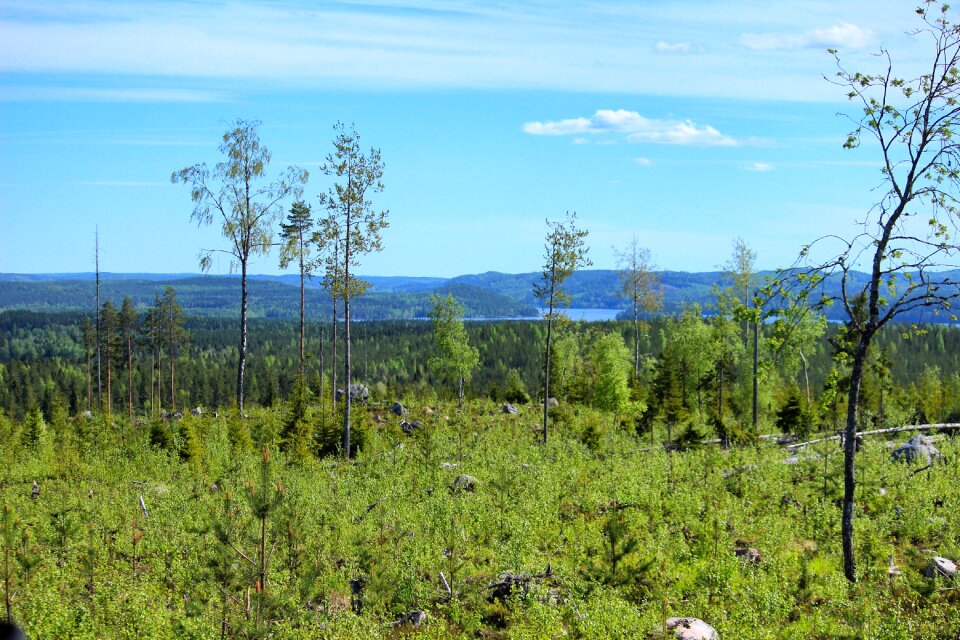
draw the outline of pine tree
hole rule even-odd
[[[121,346],[119,332],[119,314],[111,302],[108,300],[103,303],[100,313],[101,341],[101,355],[102,361],[106,368],[106,413],[108,420],[112,412],[112,374],[115,362],[119,360],[121,352]]]
[[[133,377],[133,362],[135,338],[139,329],[137,313],[130,297],[126,296],[123,301],[120,312],[119,323],[120,338],[125,350],[125,363],[127,374],[128,418],[133,418],[133,396],[134,392]]]
[[[305,337],[305,280],[312,275],[314,264],[310,259],[313,222],[311,212],[311,206],[299,200],[292,205],[285,223],[281,223],[281,236],[284,241],[280,254],[280,268],[286,268],[294,260],[298,261],[300,281],[300,289],[299,374],[302,379],[304,375],[305,357],[304,341]]]
[[[328,192],[320,195],[320,204],[329,214],[321,223],[321,236],[338,250],[328,254],[327,270],[332,296],[343,300],[344,318],[344,369],[343,452],[345,457],[350,457],[351,396],[350,389],[352,381],[351,344],[351,299],[365,291],[368,284],[351,275],[351,269],[359,265],[359,257],[367,252],[382,250],[381,231],[389,226],[386,219],[387,211],[375,211],[369,194],[382,192],[383,163],[379,149],[373,148],[365,155],[361,150],[359,136],[353,128],[348,131],[341,122],[335,126],[334,151],[329,154],[323,167],[324,173],[340,179]]]
[[[533,285],[534,296],[545,306],[544,317],[547,327],[544,361],[543,384],[543,441],[545,445],[548,437],[548,421],[550,370],[552,335],[555,323],[561,323],[567,320],[562,308],[569,305],[570,297],[562,289],[563,282],[577,269],[588,266],[592,263],[587,256],[585,241],[588,231],[576,228],[576,214],[568,212],[566,220],[553,222],[546,220],[549,231],[546,237],[545,248],[545,263],[543,268],[541,282]]]

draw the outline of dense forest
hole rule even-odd
[[[17,419],[36,406],[49,418],[58,404],[74,415],[96,406],[96,364],[93,346],[84,344],[82,313],[0,312],[0,408]],[[960,329],[945,325],[926,325],[921,331],[907,325],[892,325],[879,334],[864,393],[866,416],[879,414],[884,393],[886,422],[953,421],[960,418]],[[404,397],[450,397],[454,389],[426,366],[433,347],[431,324],[424,321],[372,321],[356,323],[353,334],[355,379],[371,388],[374,401],[385,402]],[[641,363],[635,383],[631,377],[633,399],[650,404],[665,357],[664,344],[690,345],[669,350],[666,355],[679,360],[682,405],[706,422],[711,410],[707,399],[717,396],[717,368],[709,353],[720,319],[691,312],[677,316],[663,315],[643,321],[639,338]],[[236,326],[231,318],[186,317],[183,324],[184,338],[174,357],[175,393],[170,395],[168,356],[162,354],[161,407],[171,409],[227,407],[235,402]],[[468,396],[496,398],[536,398],[541,380],[543,324],[533,321],[466,322],[468,340],[479,348],[480,362],[467,388]],[[777,339],[773,325],[765,325],[761,342],[761,422],[772,428],[778,412],[809,379],[812,400],[833,394],[844,375],[834,356],[838,325],[829,324],[804,355],[809,363],[805,379],[797,354],[775,353]],[[254,319],[251,324],[249,399],[259,405],[272,406],[289,397],[298,371],[298,328],[288,320]],[[619,334],[624,345],[633,343],[633,323],[621,322],[571,323],[562,332],[559,374],[555,387],[561,400],[590,403],[596,382],[595,347],[605,334]],[[151,389],[158,380],[148,337],[142,330],[136,335],[130,373],[124,350],[114,350],[113,410],[125,412],[129,396],[136,415],[151,414]],[[331,360],[329,323],[308,322],[306,334],[307,381],[320,399],[329,394]],[[745,356],[728,366],[726,377],[733,419],[747,423],[751,376]],[[101,362],[101,386],[105,385],[106,361]],[[141,313],[136,324],[144,328],[147,318]],[[840,403],[831,409],[830,416],[843,408]]]

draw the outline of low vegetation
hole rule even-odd
[[[48,423],[40,414],[0,422],[0,500],[3,506],[4,591],[11,615],[34,638],[386,637],[415,627],[421,637],[539,638],[656,637],[667,616],[695,616],[707,621],[725,638],[818,638],[935,639],[960,635],[957,586],[943,577],[925,578],[933,556],[960,556],[957,443],[945,438],[936,443],[950,463],[924,468],[892,462],[886,442],[868,437],[860,455],[857,540],[862,578],[850,586],[841,570],[838,503],[842,454],[835,442],[808,447],[794,462],[773,442],[739,447],[650,448],[631,425],[613,424],[612,414],[564,404],[553,410],[550,444],[539,444],[539,408],[529,404],[512,416],[492,401],[423,403],[406,397],[403,418],[390,413],[388,404],[354,407],[356,457],[327,456],[294,463],[280,450],[284,408],[253,410],[249,416],[187,416],[177,421],[138,421],[60,416]],[[338,417],[323,418],[314,404],[308,412],[316,448],[340,438]]]

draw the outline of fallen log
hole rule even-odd
[[[939,424],[912,425],[858,432],[857,437],[890,433],[937,430],[944,431],[960,430],[960,423],[945,423]],[[787,445],[783,448],[790,450],[801,448],[814,444],[842,439],[843,435],[837,435],[804,442]]]

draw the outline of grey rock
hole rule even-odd
[[[909,463],[918,462],[923,462],[931,465],[933,461],[942,459],[942,455],[933,445],[931,439],[922,435],[916,435],[891,453],[891,457],[893,461],[901,461]]]
[[[427,619],[427,613],[424,611],[413,611],[394,623],[393,626],[399,626],[408,625],[414,627],[419,627],[426,623]]]
[[[730,478],[739,474],[746,471],[751,471],[756,469],[756,465],[750,464],[739,466],[729,470],[724,470],[722,473],[722,477],[725,479]]]
[[[401,428],[406,435],[412,435],[414,431],[422,427],[423,425],[422,421],[417,420],[411,421],[402,420],[400,424]]]
[[[502,406],[502,413],[512,415],[518,414],[518,409],[510,403],[504,403]]]
[[[349,385],[349,389],[351,402],[356,401],[364,403],[369,399],[370,394],[368,389],[363,385],[358,383]],[[344,389],[337,389],[336,394],[336,400],[341,400],[344,396],[345,392]]]
[[[391,413],[397,416],[402,416],[408,413],[408,410],[399,402],[394,402],[390,408]]]
[[[466,474],[462,474],[457,476],[451,486],[451,490],[456,491],[454,492],[461,491],[473,492],[479,484],[479,481],[475,478]]]
[[[701,620],[696,618],[668,618],[666,622],[667,629],[674,631],[676,640],[720,640],[720,636],[713,627]]]
[[[198,406],[193,409],[190,412],[193,416],[200,417],[203,415],[203,409],[199,406]]]

